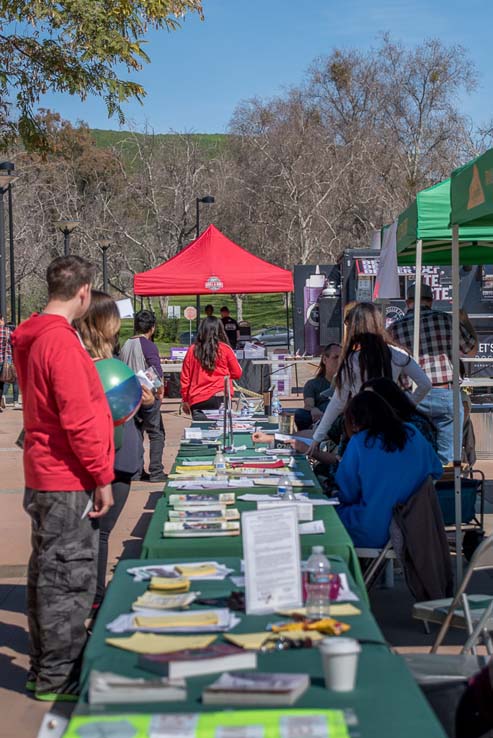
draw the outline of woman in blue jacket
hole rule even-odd
[[[338,468],[336,479],[339,489],[340,506],[338,512],[355,545],[359,547],[382,548],[389,540],[389,529],[394,507],[397,503],[405,503],[430,474],[435,480],[442,476],[442,465],[431,445],[415,427],[400,420],[387,402],[375,393],[365,391],[359,393],[350,401],[345,413],[345,423],[350,440]]]

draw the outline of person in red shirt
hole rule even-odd
[[[234,391],[232,380],[240,378],[242,370],[233,351],[230,346],[221,321],[214,317],[207,317],[201,322],[195,343],[188,350],[184,360],[181,375],[181,391],[184,412],[192,415],[193,420],[206,420],[203,410],[219,408],[223,399],[224,391],[224,376],[230,376],[231,397]]]
[[[47,269],[48,303],[42,314],[34,314],[17,328],[12,337],[13,354],[23,398],[25,495],[24,508],[32,520],[32,554],[29,562],[27,590],[30,643],[30,671],[26,686],[40,700],[75,701],[77,696],[80,660],[87,636],[84,622],[90,613],[97,579],[98,519],[108,511],[112,504],[111,482],[114,475],[114,450],[112,417],[96,368],[72,325],[73,321],[83,316],[90,305],[94,265],[78,256],[65,256],[53,260]]]

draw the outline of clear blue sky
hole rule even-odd
[[[140,128],[147,122],[155,131],[225,132],[236,103],[251,96],[269,97],[302,80],[307,67],[316,56],[329,53],[333,47],[367,48],[376,43],[379,32],[389,31],[393,38],[414,46],[428,37],[438,37],[446,44],[459,43],[467,48],[480,73],[480,86],[477,92],[461,101],[463,110],[478,124],[492,117],[493,67],[491,60],[491,28],[493,20],[493,4],[485,0],[470,0],[466,3],[453,0],[311,0],[204,0],[205,21],[201,22],[193,16],[187,17],[181,29],[173,33],[162,32],[149,34],[147,50],[152,60],[137,77],[148,92],[143,105],[132,103],[125,107],[126,118]],[[103,101],[91,99],[83,103],[69,96],[51,95],[43,97],[43,103],[71,121],[84,120],[92,127],[118,129],[118,118],[108,119]]]

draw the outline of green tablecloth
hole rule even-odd
[[[168,520],[168,503],[164,497],[158,501],[143,542],[141,557],[145,559],[152,558],[159,558],[166,561],[182,556],[196,559],[216,557],[242,556],[242,536],[199,538],[163,538],[164,522]],[[345,561],[351,574],[361,589],[365,592],[360,565],[352,542],[333,507],[327,506],[314,506],[314,519],[324,521],[325,534],[300,535],[301,554],[305,559],[309,556],[314,545],[323,545],[327,554],[338,556]],[[241,512],[256,509],[256,503],[239,501],[235,505]],[[236,491],[240,494],[253,490],[245,489]]]
[[[167,503],[163,497],[158,502],[152,517],[143,542],[141,558],[160,558],[164,560],[183,556],[200,558],[209,557],[242,556],[242,537],[178,538],[163,538],[164,523],[168,520]],[[325,529],[325,534],[305,535],[300,536],[302,557],[308,558],[314,545],[324,545],[328,554],[340,556],[347,564],[350,571],[358,585],[366,594],[359,562],[352,542],[333,507],[325,506],[314,506],[314,520],[323,520]],[[303,488],[313,499],[324,499],[320,485],[306,457],[298,454],[295,458],[296,469],[315,482],[315,486]],[[249,493],[259,493],[275,494],[275,488],[256,486],[252,488],[238,488],[234,490],[237,496]],[[181,447],[172,471],[190,457],[184,455],[189,447]],[[236,506],[241,512],[256,509],[256,504],[238,500]],[[249,434],[238,434],[241,441],[253,446]],[[167,486],[164,491],[168,494],[178,493],[180,491]],[[250,453],[254,455],[254,451],[250,448]]]
[[[351,626],[350,635],[361,640],[362,648],[356,690],[345,694],[330,692],[324,688],[320,657],[317,649],[307,649],[258,655],[258,671],[309,673],[311,677],[311,687],[296,704],[296,708],[328,708],[353,709],[359,722],[357,733],[362,738],[416,738],[444,738],[444,733],[401,658],[391,653],[384,643],[382,635],[364,601],[356,603],[362,611],[362,615],[345,618]],[[105,638],[109,635],[105,625],[123,612],[129,612],[131,604],[147,587],[147,583],[134,583],[125,569],[144,563],[137,560],[127,560],[119,563],[84,655],[82,696],[74,715],[94,714],[107,715],[125,712],[125,708],[114,706],[90,708],[86,701],[88,676],[91,669],[108,670],[129,677],[153,677],[150,673],[138,668],[138,655],[105,645]],[[216,679],[215,675],[187,679],[188,699],[184,702],[127,706],[126,713],[195,712],[221,709],[216,706],[204,706],[199,699],[203,688]],[[224,595],[231,591],[232,583],[228,579],[222,582],[193,582],[192,587],[208,597]],[[278,616],[243,616],[241,623],[235,628],[235,632],[258,632]],[[219,559],[225,564],[239,572],[239,559]],[[345,565],[340,560],[333,560],[334,571],[346,571]],[[355,584],[351,581],[352,588],[357,591]]]

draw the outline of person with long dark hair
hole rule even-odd
[[[232,381],[241,377],[242,370],[233,351],[230,346],[221,321],[215,317],[211,316],[203,319],[200,325],[195,342],[188,350],[183,363],[181,375],[181,392],[184,412],[191,414],[194,420],[206,420],[203,410],[219,408],[224,397],[224,376],[230,376],[230,389],[232,397],[234,390]]]
[[[365,391],[358,394],[350,401],[345,412],[345,423],[350,440],[338,468],[335,479],[339,489],[338,497],[341,503],[337,510],[355,545],[361,547],[381,548],[387,544],[393,509],[396,504],[406,502],[409,498],[430,475],[437,480],[442,474],[442,466],[436,453],[417,428],[408,423],[402,422],[387,402],[374,392]]]
[[[437,434],[437,430],[430,418],[418,409],[403,390],[392,380],[386,377],[381,377],[369,380],[362,385],[361,390],[365,390],[374,391],[387,402],[402,421],[409,423],[416,427],[431,444],[436,452],[438,451]]]
[[[373,303],[357,303],[348,313],[345,320],[346,332],[341,360],[335,379],[335,391],[314,434],[310,452],[315,451],[319,443],[326,438],[329,429],[335,420],[344,410],[350,398],[359,392],[362,384],[367,380],[379,377],[387,377],[396,381],[401,377],[407,377],[416,383],[416,388],[410,395],[414,404],[418,404],[430,390],[431,382],[425,373],[407,352],[395,344],[385,329],[381,312]]]
[[[98,568],[96,590],[91,615],[95,616],[104,598],[106,587],[109,537],[121,514],[129,496],[132,480],[140,476],[143,467],[144,457],[143,437],[138,428],[152,412],[155,404],[155,396],[151,390],[142,386],[142,404],[136,416],[125,423],[122,429],[122,443],[115,451],[114,478],[111,484],[113,497],[113,505],[105,516],[100,520],[99,531]],[[90,306],[84,316],[74,323],[88,353],[94,361],[111,359],[114,355],[117,344],[121,321],[117,305],[111,296],[102,291],[92,290]]]
[[[320,358],[320,364],[314,377],[306,382],[303,389],[304,407],[296,410],[295,417],[295,423],[298,431],[310,429],[322,416],[329,402],[333,391],[332,382],[338,367],[341,350],[341,346],[337,343],[330,343],[324,348]]]

